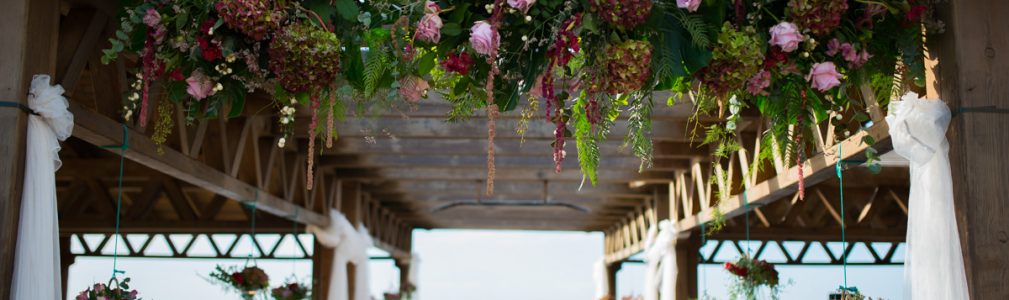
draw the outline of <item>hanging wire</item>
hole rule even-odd
[[[122,199],[122,186],[124,173],[125,153],[129,146],[129,134],[127,124],[121,124],[123,130],[122,141],[122,145],[114,145],[100,146],[100,148],[107,149],[120,149],[120,158],[119,173],[117,181],[117,202],[115,216],[115,224],[113,256],[112,279],[115,279],[117,274],[125,274],[125,271],[117,269],[118,251],[118,244],[120,233],[120,219]]]
[[[846,236],[845,227],[846,229],[843,189],[842,162],[841,156],[843,158],[842,149],[842,144],[838,143],[838,155],[839,158],[835,166],[836,173],[839,183],[840,207],[841,228],[842,246],[842,258],[843,280],[843,285],[841,288],[842,292],[848,291],[853,288],[848,288],[847,277],[847,253]]]
[[[749,203],[747,195],[748,193],[748,188],[744,187],[744,192],[743,190],[742,196],[744,204],[745,216],[745,229],[746,249],[745,251],[747,256],[749,256],[751,248],[750,233],[750,224],[749,217],[750,211],[748,203]]]
[[[258,194],[259,192],[257,188],[254,192],[254,199],[245,203],[250,209],[250,237],[252,244],[247,257],[246,262],[246,266],[248,266],[249,261],[253,261],[253,265],[257,264],[254,258],[254,253],[257,247],[256,246],[257,243],[256,238],[256,218],[257,212]]]

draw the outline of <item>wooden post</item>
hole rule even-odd
[[[400,277],[399,289],[400,295],[404,295],[410,291],[410,287],[416,283],[410,282],[409,276],[410,262],[407,260],[402,260],[396,259],[395,264],[399,271],[399,279]]]
[[[71,253],[69,245],[71,244],[70,239],[70,234],[65,236],[60,236],[59,241],[60,245],[62,245],[60,251],[61,275],[62,295],[67,295],[68,287],[68,281],[69,267],[75,262],[76,256]]]
[[[1009,9],[1009,5],[1000,0],[979,0],[975,1],[950,1],[937,6],[938,17],[946,24],[946,33],[928,37],[926,84],[928,97],[941,99],[947,102],[954,114],[948,133],[956,215],[965,262],[968,285],[972,299],[1009,299],[1009,285],[1005,284],[1009,274],[1009,257],[1003,254],[1009,252],[1009,212],[1006,208],[1009,191],[1009,141],[1009,115],[986,112],[956,113],[960,108],[992,106],[1002,109],[1009,109],[1009,53]]]
[[[677,268],[677,281],[675,285],[677,299],[698,299],[697,282],[697,269],[699,262],[699,255],[700,241],[698,236],[693,236],[689,238],[677,240],[676,244]]]
[[[13,0],[4,2],[3,8],[0,12],[0,40],[4,44],[0,49],[0,95],[0,101],[10,101],[26,104],[31,79],[34,74],[49,74],[55,76],[59,15],[59,0]],[[0,108],[0,149],[0,198],[0,299],[6,299],[10,295],[17,237],[23,182],[26,137],[27,115],[17,108]]]
[[[618,299],[617,296],[617,274],[622,267],[622,262],[617,261],[607,266],[607,277],[608,291],[610,299],[614,300]]]
[[[332,270],[332,265],[335,259],[333,249],[322,246],[319,242],[315,242],[312,260],[313,264],[313,281],[314,281],[312,293],[313,299],[318,300],[323,300],[328,299],[329,286]]]

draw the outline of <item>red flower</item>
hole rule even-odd
[[[451,51],[448,55],[446,60],[441,63],[442,67],[447,71],[451,72],[455,72],[461,75],[467,75],[470,67],[474,62],[470,56],[466,53],[457,54]]]
[[[202,56],[206,61],[211,62],[218,59],[222,58],[222,51],[219,45],[216,44],[202,36],[197,38],[200,49]]]
[[[232,281],[239,285],[243,285],[245,280],[244,281],[244,277],[241,273],[235,272],[231,274]]]
[[[748,274],[748,270],[747,268],[738,266],[733,264],[729,262],[726,262],[725,265],[726,270],[735,275],[741,277],[746,277]]]
[[[906,17],[908,21],[917,22],[921,20],[923,15],[927,11],[927,7],[923,5],[915,5],[910,8],[910,10],[906,12]]]
[[[767,70],[783,62],[787,61],[788,57],[787,58],[787,53],[783,52],[781,48],[777,46],[772,46],[766,55],[766,58],[763,67],[766,71]]]
[[[185,80],[185,76],[183,74],[181,69],[179,68],[175,68],[170,74],[169,72],[168,78],[175,81],[180,81]]]

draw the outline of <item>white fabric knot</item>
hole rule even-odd
[[[34,111],[40,115],[50,127],[60,141],[66,140],[71,135],[74,124],[73,119],[73,114],[68,111],[69,104],[67,100],[63,95],[64,91],[63,87],[59,85],[50,85],[50,76],[46,75],[34,75],[31,83],[30,92],[28,99],[28,106]]]

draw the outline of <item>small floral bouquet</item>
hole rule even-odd
[[[727,271],[736,276],[736,281],[730,288],[730,299],[735,299],[741,295],[746,299],[755,299],[757,290],[764,285],[770,288],[772,299],[778,299],[778,294],[779,275],[773,265],[764,260],[753,259],[745,255],[738,259],[735,263],[726,262],[725,267]]]
[[[828,299],[832,300],[884,300],[881,298],[874,298],[866,296],[860,292],[857,288],[853,287],[841,287],[836,291],[830,294]]]
[[[307,286],[297,282],[290,282],[283,285],[276,287],[271,290],[271,296],[276,300],[298,300],[309,299],[310,295],[310,288]]]
[[[239,291],[244,299],[252,299],[260,291],[269,287],[268,277],[264,271],[256,266],[250,266],[246,267],[239,272],[236,267],[231,267],[226,270],[222,266],[217,266],[215,272],[210,274],[211,278],[215,279],[220,282],[225,284],[234,289]]]
[[[100,283],[97,283],[78,294],[75,299],[78,300],[138,300],[138,291],[129,289],[129,283],[130,279],[126,278],[121,282],[113,278],[108,285]],[[115,283],[115,287],[113,289],[113,283]]]

